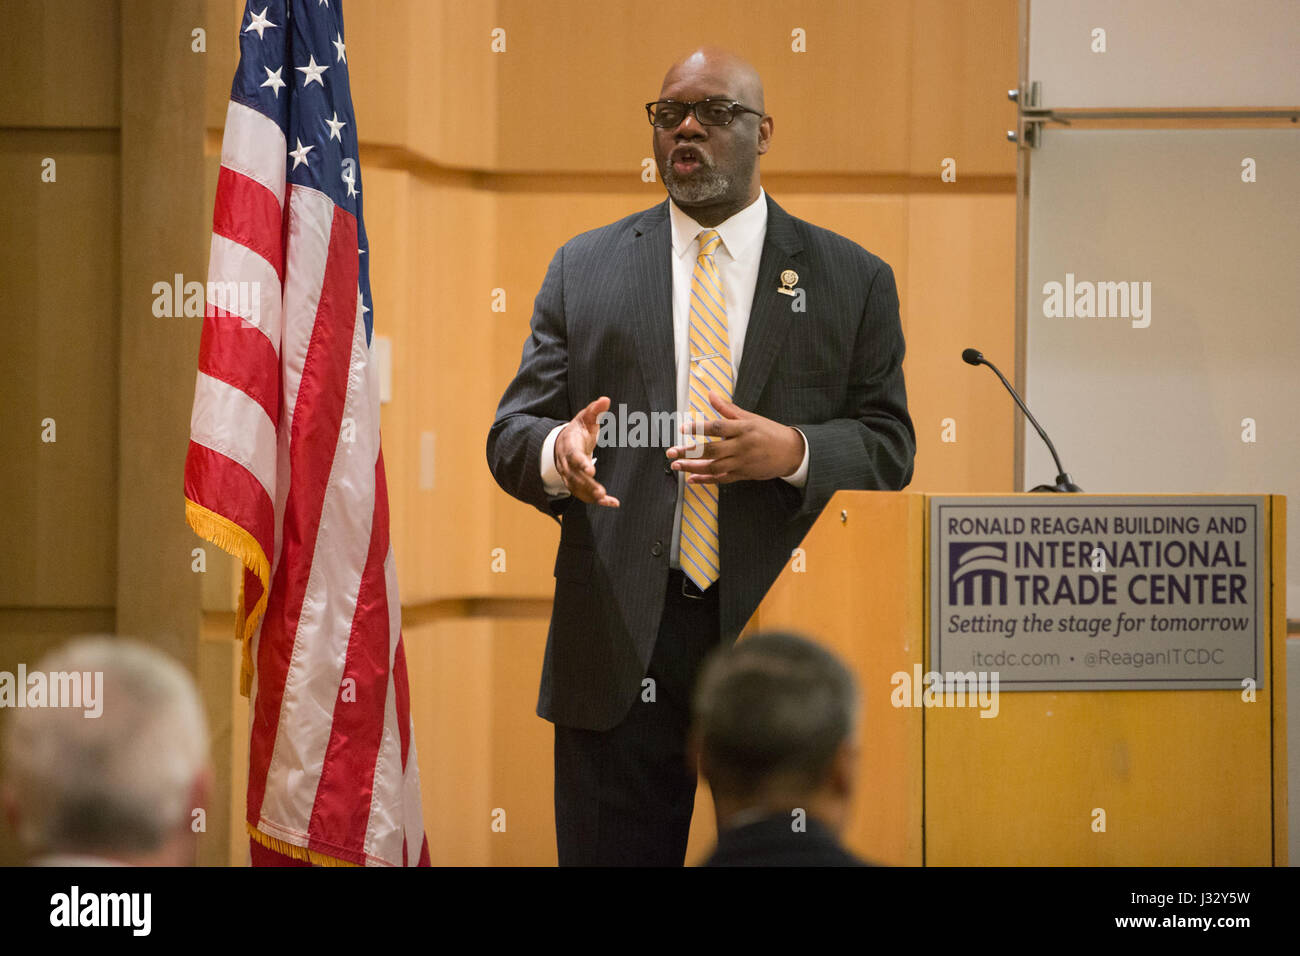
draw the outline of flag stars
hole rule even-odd
[[[289,156],[293,157],[294,161],[293,170],[297,169],[299,165],[307,164],[307,153],[316,147],[310,145],[306,146],[302,144],[300,139],[297,139],[297,149],[289,151]]]
[[[335,46],[337,53],[337,57],[336,62],[341,61],[346,64],[345,45],[342,40],[340,32],[336,32],[336,40],[330,42]]]
[[[313,82],[318,82],[323,88],[324,84],[321,74],[331,67],[315,64],[314,55],[312,55],[309,61],[309,65],[304,67],[297,67],[296,69],[305,74],[304,87],[308,86]]]
[[[348,124],[338,120],[336,110],[332,118],[325,121],[330,130],[329,135],[329,139],[338,139],[341,143],[341,129]]]
[[[260,39],[264,39],[263,34],[265,29],[278,27],[269,21],[266,16],[268,7],[264,7],[261,13],[254,13],[250,11],[250,22],[243,32],[245,33],[256,30]]]
[[[266,81],[261,84],[261,87],[271,87],[277,99],[279,89],[287,85],[281,77],[283,67],[277,68],[274,72],[268,67],[264,67],[267,75]]]
[[[358,284],[358,303],[360,316],[364,319],[366,313],[372,311],[364,303],[364,299],[360,285]]]
[[[355,187],[355,178],[353,172],[352,164],[348,164],[345,168],[341,178],[347,185],[347,197],[355,197],[360,191]]]

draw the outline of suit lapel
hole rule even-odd
[[[638,356],[650,409],[676,410],[676,378],[672,303],[671,230],[666,201],[648,212],[636,223],[630,251],[631,299],[631,313]]]
[[[794,317],[791,307],[793,297],[778,292],[781,273],[787,269],[800,271],[798,258],[802,245],[794,229],[793,219],[769,197],[767,227],[740,367],[732,401],[742,409],[753,410]],[[800,273],[800,284],[807,278]]]

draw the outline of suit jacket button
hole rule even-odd
[[[653,556],[660,556],[663,550],[662,541],[655,541],[650,550]]]

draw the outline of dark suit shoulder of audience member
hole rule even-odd
[[[856,856],[842,847],[830,829],[811,817],[806,820],[806,829],[802,832],[793,829],[790,819],[778,815],[768,817],[723,831],[712,854],[703,865],[710,867],[756,866],[831,867],[868,867],[876,865]]]

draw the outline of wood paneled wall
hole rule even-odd
[[[968,344],[1012,364],[1015,149],[1003,140],[1016,115],[1004,92],[1016,84],[1016,0],[779,0],[659,3],[501,0],[345,0],[347,53],[357,114],[377,333],[392,340],[393,394],[382,423],[428,832],[436,863],[552,864],[551,728],[533,714],[551,592],[557,524],[500,492],[486,469],[484,446],[496,403],[518,363],[535,295],[552,254],[567,238],[663,200],[662,185],[640,180],[652,139],[640,105],[655,96],[669,63],[703,41],[726,45],[752,60],[762,74],[776,138],[763,164],[764,186],[788,211],[850,237],[890,262],[898,278],[908,353],[905,370],[919,445],[914,490],[1011,491],[1013,409],[996,382],[959,363]],[[159,354],[150,355],[138,277],[202,270],[225,109],[236,59],[243,0],[173,4],[155,0],[1,0],[0,53],[23,81],[0,88],[0,171],[14,188],[0,238],[8,262],[23,266],[5,281],[29,331],[12,322],[4,376],[0,468],[5,500],[22,503],[4,523],[27,543],[0,556],[0,669],[30,658],[34,630],[60,634],[85,622],[58,609],[94,609],[106,621],[179,632],[158,641],[197,668],[213,719],[221,788],[204,861],[239,861],[246,851],[240,827],[245,715],[229,691],[238,669],[220,637],[233,606],[230,567],[213,549],[200,582],[169,574],[124,529],[142,529],[151,548],[184,551],[201,543],[183,526],[176,441],[188,421],[199,322],[181,319]],[[207,28],[207,53],[165,59],[172,84],[144,82],[161,45],[186,38],[191,25]],[[698,860],[712,840],[711,805],[702,787],[690,855]],[[39,443],[39,416],[66,402],[56,451]],[[32,164],[57,146],[61,187],[44,192]],[[133,150],[154,148],[158,191],[146,197]],[[47,607],[48,625],[9,608]],[[955,160],[957,182],[940,182],[940,163]],[[941,441],[942,420],[953,419],[957,441]],[[169,424],[155,435],[146,429],[161,409]],[[506,831],[492,831],[493,809],[506,811]],[[505,290],[505,311],[493,311],[494,290]],[[491,50],[496,29],[504,32],[505,52]],[[131,89],[129,114],[117,91]],[[807,52],[791,50],[799,30]]]

